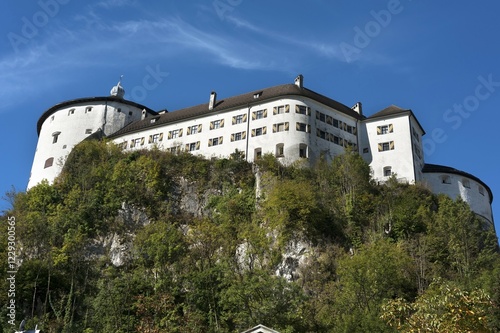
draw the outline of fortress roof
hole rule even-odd
[[[91,97],[75,99],[62,102],[55,105],[45,111],[39,119],[37,123],[37,133],[39,136],[42,125],[47,118],[56,111],[62,108],[73,105],[83,103],[95,102],[106,101],[120,102],[121,103],[126,104],[137,107],[141,109],[145,109],[149,113],[154,115],[158,114],[156,112],[147,107],[132,101],[125,100],[119,97],[115,96],[107,96],[105,97]]]
[[[239,108],[279,99],[288,96],[297,96],[306,97],[333,108],[347,115],[356,119],[363,119],[361,115],[347,106],[330,98],[303,87],[302,88],[294,84],[285,84],[259,90],[219,100],[215,104],[212,110],[209,110],[209,103],[206,103],[158,115],[140,121],[134,122],[113,134],[109,137],[117,137],[121,135],[159,126],[163,124],[171,123],[192,118],[202,117],[212,113],[214,114]],[[156,119],[155,123],[151,123],[150,119]]]
[[[384,109],[372,115],[365,119],[365,121],[369,121],[385,117],[392,117],[399,114],[407,114],[413,116],[413,117],[419,126],[422,131],[422,132],[425,136],[425,131],[414,114],[411,109],[404,109],[399,107],[395,105],[390,105]]]
[[[492,203],[493,199],[493,194],[490,188],[480,179],[473,175],[468,173],[451,167],[433,164],[428,164],[426,163],[423,168],[422,171],[424,173],[447,173],[459,175],[473,180],[477,182],[483,186],[488,192],[490,199],[490,204]]]

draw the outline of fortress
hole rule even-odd
[[[60,103],[44,111],[37,124],[38,138],[28,189],[45,179],[52,182],[61,172],[65,159],[74,146],[91,136],[106,137],[127,151],[156,147],[174,152],[185,150],[208,158],[229,156],[237,150],[243,153],[247,161],[252,162],[263,154],[272,153],[285,165],[301,159],[313,164],[321,155],[330,160],[350,147],[359,153],[371,167],[374,179],[382,182],[394,175],[402,182],[426,184],[434,193],[443,193],[454,199],[459,197],[468,203],[475,213],[493,226],[493,218],[491,205],[493,198],[490,188],[478,178],[470,174],[450,167],[424,163],[422,136],[426,133],[413,112],[393,105],[369,116],[364,116],[361,103],[350,107],[304,87],[303,76],[299,74],[294,83],[271,87],[219,100],[215,92],[211,93],[207,103],[171,112],[164,110],[157,112],[145,106],[124,99],[124,90],[120,83],[113,87],[109,96],[81,98]]]

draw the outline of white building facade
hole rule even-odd
[[[130,123],[141,119],[144,113],[154,113],[153,111],[139,104],[123,99],[123,89],[119,84],[112,89],[110,96],[102,97],[81,98],[60,103],[47,110],[40,118],[37,125],[38,141],[28,185],[28,189],[45,179],[51,182],[60,174],[66,158],[75,145],[92,135],[110,135]]]
[[[356,103],[352,108],[304,87],[303,78],[300,74],[293,84],[285,84],[219,100],[215,92],[210,93],[207,103],[171,112],[163,111],[155,112],[141,105],[123,99],[123,88],[118,84],[112,91],[112,96],[68,101],[52,107],[43,114],[38,123],[39,139],[28,189],[46,178],[50,183],[60,172],[65,158],[74,146],[97,131],[106,136],[126,151],[156,147],[174,152],[185,151],[208,158],[228,157],[237,150],[250,162],[265,154],[274,154],[284,165],[300,160],[310,164],[322,157],[330,160],[344,152],[346,147],[350,147],[359,153],[371,167],[375,180],[384,181],[394,175],[401,181],[411,183],[426,183],[434,193],[444,193],[455,199],[459,197],[468,202],[472,210],[493,225],[493,219],[491,207],[492,193],[488,186],[474,176],[451,168],[426,165],[424,161],[422,139],[425,132],[412,111],[391,106],[369,117],[363,116],[361,103]],[[453,180],[460,178],[454,186],[446,187],[442,180],[446,174]]]

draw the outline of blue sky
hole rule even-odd
[[[38,1],[4,1],[0,6],[0,148],[0,190],[2,194],[13,187],[19,191],[25,191],[37,142],[36,121],[45,110],[62,101],[89,96],[106,96],[122,74],[127,98],[156,109],[172,110],[207,102],[211,91],[215,90],[221,98],[293,81],[297,74],[303,74],[305,86],[348,105],[361,101],[367,116],[393,104],[413,110],[426,132],[425,141],[426,162],[447,165],[474,174],[490,186],[496,199],[493,204],[497,233],[500,229],[500,183],[498,177],[498,155],[495,144],[499,143],[500,133],[496,126],[500,121],[500,84],[499,1],[487,0],[476,3],[465,1],[381,0],[343,1],[311,0],[307,1],[215,0],[169,1],[104,0],[100,1],[42,0]],[[8,208],[8,202],[1,201],[0,210]]]

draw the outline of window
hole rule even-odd
[[[173,130],[169,131],[168,135],[168,139],[174,139],[182,137],[183,131],[182,129],[175,129],[177,130]]]
[[[214,146],[221,145],[223,142],[223,137],[221,136],[222,137],[217,137],[209,139],[209,143],[208,145],[209,147]]]
[[[421,160],[422,156],[421,151],[417,144],[414,144],[414,148],[415,152],[419,159],[420,158]]]
[[[290,123],[287,122],[283,123],[273,124],[273,133],[285,131],[288,131],[289,129],[289,124]]]
[[[92,129],[86,129],[85,134],[92,134]]]
[[[339,126],[339,121],[338,120],[334,118],[333,121],[333,126],[337,128],[339,128],[340,124]]]
[[[231,136],[231,141],[237,141],[246,139],[246,131],[242,131],[244,132],[233,133]]]
[[[318,111],[316,111],[316,119],[317,119],[323,122],[326,122],[326,116],[325,114]]]
[[[144,137],[142,138],[138,138],[131,140],[130,147],[131,148],[133,148],[139,145],[143,145],[144,143]]]
[[[391,124],[387,125],[385,125],[377,126],[377,135],[382,135],[390,133],[394,132],[393,131],[393,125]]]
[[[364,154],[369,153],[369,148],[363,148],[363,152]]]
[[[232,117],[232,125],[239,124],[246,122],[247,118],[247,115],[245,114],[241,114]]]
[[[73,108],[68,111],[68,115],[73,115],[75,113],[75,109]]]
[[[274,115],[279,114],[289,113],[290,106],[287,104],[288,105],[283,105],[277,106],[273,108],[273,113]]]
[[[316,132],[317,132],[317,136],[323,139],[327,139],[327,134],[326,132],[319,129],[317,129]],[[329,139],[329,134],[328,137]]]
[[[310,133],[310,125],[308,125],[304,123],[297,122],[296,125],[296,130],[298,131]]]
[[[58,142],[58,138],[61,132],[55,132],[51,135],[53,136],[53,140],[52,143],[54,144]]]
[[[296,105],[296,113],[297,113],[310,116],[311,112],[310,107],[305,106],[301,105]]]
[[[117,108],[116,111],[120,113],[121,113],[121,108]]]
[[[256,120],[266,118],[267,116],[267,109],[261,109],[263,110],[258,110],[253,112],[252,115],[252,120]]]
[[[412,131],[413,135],[417,141],[418,143],[420,140],[419,136],[418,134],[414,127],[412,127]]]
[[[347,126],[347,132],[352,134],[354,132],[354,128],[352,126],[348,125]]]
[[[260,159],[262,156],[262,149],[260,148],[256,148],[254,151],[254,159]]]
[[[148,143],[150,144],[153,143],[157,143],[163,140],[163,133],[156,133],[158,134],[151,135],[150,134],[149,139]]]
[[[378,151],[380,152],[385,151],[394,150],[395,147],[394,142],[395,141],[391,141],[389,142],[379,143],[378,146]]]
[[[192,143],[186,144],[186,150],[191,151],[199,150],[200,148],[200,141],[196,141],[198,142],[194,142]]]
[[[276,145],[276,157],[284,157],[284,144],[282,143],[280,143]]]
[[[263,135],[265,135],[267,132],[267,128],[265,125],[264,127],[253,129],[252,130],[252,137]]]
[[[478,186],[478,190],[480,194],[484,196],[484,188],[482,186]]]
[[[187,135],[192,135],[197,134],[202,132],[202,124],[198,124],[198,125],[189,126],[187,129]]]
[[[51,123],[55,118],[54,114],[51,118]]]
[[[49,158],[45,161],[44,168],[47,168],[52,166],[53,164],[54,159],[55,158],[51,157]]]
[[[462,181],[462,185],[466,188],[470,188],[470,181],[467,179],[463,179]]]
[[[211,121],[210,126],[210,130],[212,130],[222,128],[224,127],[224,119],[220,119],[220,120]]]
[[[125,142],[120,142],[122,143],[116,145],[122,150],[126,149],[127,147],[128,142],[127,141],[123,141]]]
[[[443,175],[442,177],[441,175],[441,180],[442,184],[451,184],[451,177],[447,175]]]
[[[128,116],[130,116],[134,115],[133,114],[132,110],[131,112],[130,110],[128,114],[130,115]]]
[[[177,153],[181,152],[181,146],[179,145],[175,145],[177,146],[173,146],[169,148],[167,148],[167,150],[168,152],[176,154]]]
[[[198,125],[194,125],[189,127],[188,126],[187,135],[191,135],[199,133],[198,132]]]
[[[307,158],[308,154],[308,149],[306,144],[299,144],[299,157],[302,158]]]
[[[86,107],[85,112],[86,113],[91,112],[92,111],[92,107]]]
[[[388,177],[392,176],[392,167],[390,166],[388,166],[383,168],[383,173],[384,177]]]

